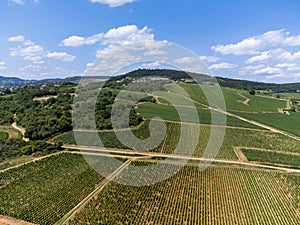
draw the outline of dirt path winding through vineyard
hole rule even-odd
[[[245,105],[249,106],[250,99],[242,94],[243,93],[238,92],[240,93],[237,93],[237,94],[246,100],[242,101],[238,100],[238,102],[240,102]]]

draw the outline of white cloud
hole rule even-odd
[[[68,47],[78,47],[82,46],[86,44],[85,38],[77,36],[71,36],[61,42],[61,45]]]
[[[250,64],[253,63],[261,63],[270,61],[274,62],[275,61],[298,61],[300,58],[300,51],[293,53],[290,52],[283,49],[274,49],[269,51],[261,52],[259,55],[249,58],[246,63]]]
[[[27,0],[9,0],[9,2],[16,3],[14,4],[20,5],[24,5],[26,1]],[[40,3],[40,0],[32,0],[33,2],[37,4]]]
[[[233,69],[237,67],[237,65],[229,63],[221,63],[217,64],[214,64],[209,67],[209,69],[215,70],[222,69]]]
[[[199,59],[202,61],[209,63],[214,63],[220,60],[220,58],[213,56],[208,56],[202,55],[204,56],[199,56]]]
[[[200,61],[200,59],[195,57],[181,57],[183,58],[179,58],[173,61],[176,63],[179,64],[193,64]]]
[[[66,62],[70,62],[75,60],[76,58],[76,57],[65,52],[51,52],[53,53],[49,53],[46,55],[49,59],[50,58]]]
[[[120,45],[129,44],[135,42],[150,40],[152,41],[154,40],[154,36],[151,32],[151,28],[150,30],[146,25],[144,28],[140,29],[135,25],[125,25],[127,26],[122,26],[117,28],[113,28],[108,31],[105,33],[99,33],[89,37],[73,36],[71,36],[65,39],[61,42],[61,45],[69,47],[79,47],[85,45],[90,45],[95,44],[99,42],[103,45]]]
[[[5,70],[7,67],[5,62],[1,62],[0,60],[0,70]]]
[[[89,0],[93,3],[97,3],[109,5],[111,7],[116,7],[123,6],[125,4],[134,2],[137,0]]]
[[[261,35],[250,37],[243,40],[239,42],[232,44],[212,46],[212,50],[213,50],[222,54],[225,55],[233,54],[234,55],[252,55],[259,54],[261,49],[272,46],[296,46],[300,45],[300,35],[294,36],[290,36],[290,33],[285,31],[284,29],[280,29],[282,30],[269,31]]]
[[[24,4],[24,0],[9,0],[9,1],[19,5],[23,5]]]
[[[103,75],[112,74],[117,70],[125,67],[142,60],[159,62],[163,62],[164,58],[167,52],[162,49],[167,46],[168,42],[164,40],[162,41],[157,41],[151,29],[146,26],[140,29],[135,25],[128,25],[124,26],[113,28],[105,32],[101,33],[85,38],[82,43],[89,44],[100,43],[100,48],[96,51],[96,56],[99,60],[96,64],[88,63],[86,72],[89,74],[99,74]],[[157,68],[157,63],[150,65]],[[65,40],[61,42],[65,45]],[[150,66],[147,62],[145,65]]]
[[[73,76],[80,75],[74,71],[67,68],[61,67],[48,67],[44,65],[35,65],[37,64],[31,65],[32,64],[28,65],[27,65],[19,69],[18,72],[17,76],[23,78],[32,79],[36,79],[55,78],[61,78],[71,76]]]
[[[17,36],[9,37],[7,40],[10,42],[24,42],[25,41],[25,37],[21,35]]]
[[[37,64],[44,63],[43,58],[44,53],[45,55],[44,48],[36,44],[31,44],[33,45],[25,46],[27,47],[20,46],[11,49],[11,56],[19,56],[23,57],[24,60],[29,60],[33,62],[34,63],[39,63]]]
[[[252,73],[255,75],[271,75],[278,74],[282,73],[282,70],[280,68],[276,68],[267,66],[267,67],[257,70]]]
[[[144,53],[144,55],[149,56],[150,56],[165,55],[166,53],[167,52],[157,49],[153,49],[155,50],[151,50],[149,51]]]
[[[40,64],[44,63],[44,58],[49,58],[56,59],[61,61],[68,62],[75,60],[76,57],[69,54],[65,52],[50,52],[46,51],[43,47],[35,43],[30,40],[27,40],[24,36],[20,35],[21,36],[17,36],[8,38],[8,41],[13,42],[20,42],[22,43],[18,46],[10,49],[10,55],[13,56],[18,56],[23,57],[24,60],[28,60],[31,61],[36,64]]]

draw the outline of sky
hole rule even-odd
[[[177,68],[194,72],[203,72],[204,66],[214,75],[233,78],[267,82],[281,83],[300,82],[300,4],[299,0],[250,0],[175,0],[169,1],[155,0],[14,0],[0,0],[0,75],[32,79],[60,78],[81,75],[110,75],[137,62],[150,61],[139,64],[139,68],[161,68],[164,63],[171,64]]]

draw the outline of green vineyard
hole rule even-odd
[[[114,183],[110,184],[81,211],[77,213],[74,219],[68,223],[73,225],[80,224],[204,224],[226,224],[230,225],[235,224],[272,224],[276,225],[289,224],[300,224],[300,218],[299,210],[300,204],[300,198],[299,194],[300,190],[300,179],[299,175],[285,175],[280,173],[223,167],[211,167],[201,173],[196,166],[186,166],[177,174],[165,181],[148,187],[130,187],[121,185]]]

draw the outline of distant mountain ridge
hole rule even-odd
[[[157,76],[166,77],[178,81],[186,79],[191,79],[189,73],[182,71],[163,69],[140,69],[125,74],[114,77],[105,76],[95,76],[91,77],[83,76],[76,76],[64,78],[58,78],[38,80],[27,80],[15,77],[10,77],[0,76],[0,87],[3,88],[20,86],[51,83],[67,82],[74,83],[78,83],[82,79],[90,79],[92,78],[105,80],[106,79],[116,80],[121,79],[128,77],[136,78],[146,76]],[[284,84],[268,83],[259,82],[220,77],[216,76],[217,80],[222,87],[227,87],[239,89],[250,90],[271,90],[274,92],[300,92],[300,83],[288,83]],[[202,74],[192,73],[199,77],[200,82],[208,82],[212,81],[212,77]]]

